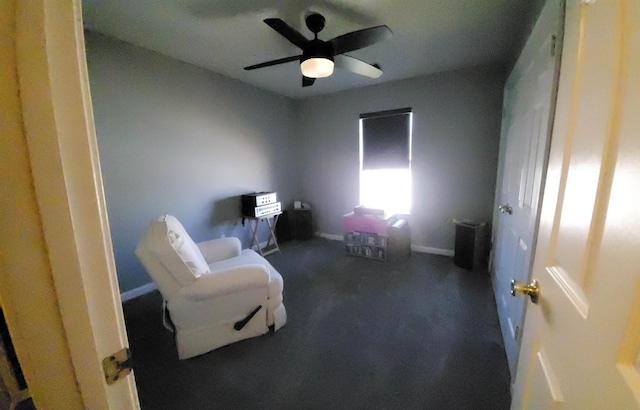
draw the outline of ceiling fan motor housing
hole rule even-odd
[[[304,50],[300,61],[302,62],[308,59],[313,58],[319,57],[328,59],[334,62],[334,54],[335,56],[334,46],[330,43],[321,40],[315,39],[309,41],[308,47]]]

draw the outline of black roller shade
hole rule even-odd
[[[410,167],[410,120],[411,108],[364,114],[360,116],[362,128],[363,169],[367,170],[376,169],[394,169]]]

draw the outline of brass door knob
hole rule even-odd
[[[511,282],[511,295],[515,297],[515,296],[519,296],[528,295],[533,303],[537,304],[540,294],[540,290],[539,285],[537,280],[533,280],[529,285],[524,284],[513,279]]]

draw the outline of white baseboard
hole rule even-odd
[[[445,249],[430,247],[415,245],[411,245],[411,249],[416,252],[432,254],[446,256],[450,256],[450,257],[454,256],[454,250],[450,249]],[[317,233],[317,236],[327,239],[332,240],[341,241],[345,238],[341,235],[339,235],[324,233]]]
[[[143,295],[152,291],[156,289],[156,284],[152,282],[147,284],[131,290],[121,293],[121,301],[124,302],[135,298]]]
[[[317,236],[330,240],[339,241],[343,241],[344,237],[342,235],[338,235],[323,233],[317,233]]]
[[[430,247],[415,245],[411,245],[412,252],[413,251],[418,252],[438,255],[447,256],[451,257],[454,256],[454,250],[449,249],[445,249]]]

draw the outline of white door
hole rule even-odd
[[[512,408],[631,409],[640,407],[640,176],[640,0],[577,1],[568,2],[563,57],[556,114],[536,252],[532,276],[539,281],[540,297],[538,304],[529,303]]]
[[[559,45],[562,34],[562,22],[563,0],[549,0],[543,9],[531,35],[506,84],[505,91],[501,149],[501,172],[498,179],[498,188],[496,198],[496,226],[493,282],[502,332],[511,375],[515,377],[525,309],[523,300],[512,298],[510,294],[510,283],[512,279],[527,281],[529,276],[534,246],[539,203],[550,130],[550,115],[553,111],[556,77],[559,59]]]
[[[15,50],[21,107],[14,106],[12,113],[23,121],[16,132],[27,146],[30,169],[26,171],[35,198],[24,203],[30,207],[35,199],[37,214],[29,217],[39,220],[37,238],[45,243],[41,254],[32,243],[29,256],[46,262],[46,275],[33,277],[33,281],[6,280],[14,291],[1,298],[12,318],[21,316],[16,311],[41,309],[62,324],[59,344],[46,336],[57,323],[41,325],[15,320],[9,324],[21,335],[38,335],[28,340],[18,336],[14,341],[37,408],[131,409],[139,407],[134,376],[122,377],[116,384],[107,385],[101,361],[128,345],[116,277],[102,184],[88,83],[80,5],[80,0],[15,0],[15,34]],[[15,278],[20,269],[31,270],[29,258],[16,263],[16,270],[4,273]],[[18,206],[8,206],[11,218],[20,221],[26,215]],[[72,391],[74,395],[53,391],[50,386],[59,387],[58,375],[68,376],[61,389]],[[52,307],[39,302],[47,293],[53,295]],[[49,364],[48,356],[63,365],[56,369]]]

